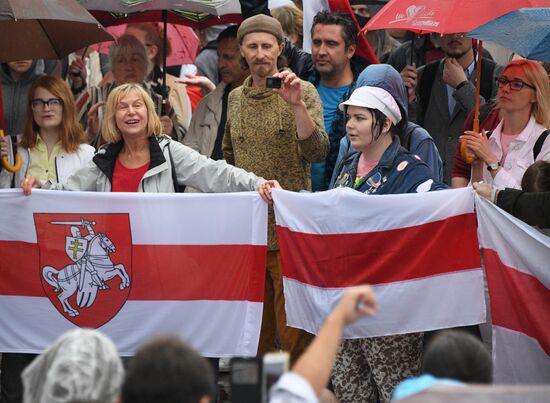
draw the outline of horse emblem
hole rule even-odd
[[[79,322],[79,316],[88,308],[98,305],[98,311],[102,313],[106,310],[111,310],[114,316],[127,298],[131,281],[125,264],[116,258],[117,247],[110,236],[106,233],[94,230],[97,222],[78,216],[79,220],[52,220],[51,216],[41,218],[42,223],[38,229],[39,235],[43,234],[47,241],[43,241],[45,253],[41,253],[41,260],[49,263],[41,266],[40,273],[43,281],[45,291],[53,302],[55,297],[61,305],[54,304],[67,318],[74,322]],[[90,319],[91,312],[87,312],[88,318],[80,325],[92,327],[97,326],[97,319]],[[121,304],[116,311],[105,305]],[[112,228],[103,224],[100,229]],[[104,231],[114,235],[115,230]],[[115,234],[117,239],[121,238],[120,234]],[[59,245],[64,236],[64,244]],[[51,232],[56,233],[55,237],[50,235]],[[115,224],[113,228],[120,227]],[[63,253],[60,248],[65,248]]]

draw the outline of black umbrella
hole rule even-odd
[[[106,41],[114,39],[89,13],[86,9],[74,0],[0,0],[0,62],[4,62],[38,58],[59,59],[78,49],[83,48],[93,43]],[[9,172],[16,172],[20,166],[20,158],[18,154],[15,166],[11,166],[5,157],[1,162]],[[3,102],[0,85],[0,137],[4,136]]]

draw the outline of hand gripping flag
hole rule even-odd
[[[0,191],[0,205],[4,215],[0,223],[0,352],[41,352],[64,332],[77,326],[97,328],[113,339],[122,355],[131,355],[148,338],[162,334],[180,335],[206,356],[252,356],[256,354],[262,315],[267,235],[267,206],[255,192],[212,195],[145,194],[37,191],[27,198],[18,190]]]
[[[550,383],[550,238],[505,212],[486,200],[476,197],[476,205],[479,240],[482,247],[490,299],[490,308],[492,321],[493,369],[495,383]]]

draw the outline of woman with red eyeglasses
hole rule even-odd
[[[548,75],[542,66],[537,62],[523,59],[510,62],[497,80],[498,89],[497,104],[500,110],[501,121],[488,138],[487,132],[477,133],[468,130],[461,137],[466,143],[470,151],[475,155],[476,159],[472,164],[472,182],[483,181],[493,185],[496,189],[512,188],[521,189],[521,179],[526,169],[537,160],[550,160],[550,139],[547,140],[548,132],[550,125],[550,83]]]

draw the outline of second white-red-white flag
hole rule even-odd
[[[476,324],[485,322],[484,288],[476,230],[472,189],[449,190],[419,194],[406,194],[382,196],[368,196],[350,189],[337,189],[329,192],[309,193],[296,193],[279,190],[274,191],[277,232],[281,253],[288,325],[316,333],[346,287],[362,284],[374,284],[379,301],[379,313],[374,317],[360,320],[345,329],[345,338],[356,338],[400,334]]]

